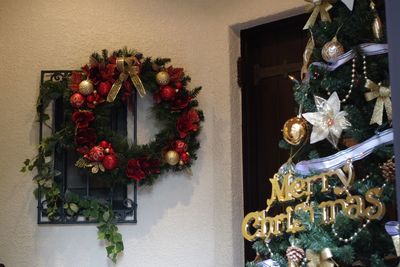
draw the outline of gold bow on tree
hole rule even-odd
[[[336,262],[332,259],[333,257],[331,250],[329,248],[325,248],[319,253],[317,253],[311,250],[307,250],[306,253],[306,257],[308,261],[307,266],[308,267],[331,267],[338,266]]]
[[[143,97],[146,93],[145,89],[141,80],[139,76],[139,68],[140,62],[136,57],[133,56],[129,57],[118,57],[116,60],[116,66],[120,73],[119,77],[114,83],[107,97],[107,102],[113,102],[118,94],[121,88],[124,81],[129,77],[137,90],[140,96]]]
[[[382,125],[383,113],[385,108],[388,120],[392,120],[392,110],[391,95],[391,91],[390,87],[381,86],[380,84],[377,84],[372,81],[367,79],[365,87],[371,90],[365,94],[366,101],[370,101],[376,98],[377,99],[375,105],[372,117],[370,123],[371,124],[377,123],[378,125]]]
[[[326,21],[331,22],[331,20],[330,16],[328,12],[332,7],[331,3],[330,5],[331,0],[306,0],[305,1],[311,3],[306,8],[307,13],[308,12],[313,12],[310,16],[303,29],[308,29],[314,25],[319,14],[320,14],[321,18],[322,21]]]

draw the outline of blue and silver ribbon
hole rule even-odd
[[[257,265],[255,266],[260,267],[279,267],[279,264],[271,259],[270,259],[257,263]]]
[[[303,161],[296,164],[293,171],[297,174],[307,176],[318,173],[326,172],[330,170],[337,169],[345,165],[349,160],[353,162],[362,159],[372,153],[376,149],[381,146],[387,145],[393,143],[393,129],[388,129],[384,131],[377,134],[363,142],[347,149],[330,156],[311,160]]]
[[[397,221],[390,221],[385,224],[385,229],[387,233],[391,236],[396,236],[400,235],[400,223]]]
[[[315,62],[309,65],[311,66],[315,66],[323,68],[329,71],[333,71],[339,67],[352,59],[356,56],[356,54],[354,50],[350,50],[337,58],[337,59],[333,61],[328,64],[321,62]],[[387,44],[365,43],[358,46],[362,54],[366,56],[370,56],[388,53],[388,46]]]
[[[390,221],[385,224],[385,228],[387,232],[392,238],[395,249],[397,256],[399,256],[400,254],[400,223],[397,221]]]

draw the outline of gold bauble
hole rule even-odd
[[[94,90],[94,88],[93,83],[89,80],[83,80],[79,85],[79,91],[81,94],[86,96],[91,94]]]
[[[300,117],[295,117],[286,121],[283,127],[283,137],[285,141],[292,145],[298,145],[303,142],[306,137],[308,134],[308,128],[306,120]]]
[[[179,155],[176,151],[172,150],[171,150],[167,152],[164,157],[165,161],[170,165],[173,166],[177,164],[178,164],[178,163],[180,159]]]
[[[157,73],[156,78],[157,83],[162,86],[162,85],[166,85],[169,84],[170,81],[170,77],[167,71],[161,71]]]
[[[334,61],[340,56],[343,54],[344,54],[344,48],[340,42],[338,41],[336,37],[335,36],[332,40],[324,45],[321,52],[322,56],[325,61],[330,62]]]

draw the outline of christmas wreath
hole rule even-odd
[[[204,120],[202,111],[198,109],[198,103],[195,99],[202,87],[187,90],[191,78],[184,73],[183,68],[166,67],[170,60],[165,58],[144,58],[141,53],[124,48],[113,52],[110,57],[106,49],[101,54],[93,53],[88,64],[83,66],[81,72],[72,72],[67,89],[58,82],[46,82],[42,85],[37,103],[38,121],[46,125],[51,117],[44,112],[51,102],[63,98],[65,125],[40,142],[37,156],[32,159],[27,159],[21,171],[31,171],[36,169],[38,174],[34,178],[38,185],[38,189],[42,191],[47,203],[47,215],[50,220],[57,217],[60,209],[66,209],[69,215],[79,214],[98,221],[99,238],[108,241],[107,254],[115,263],[117,255],[123,250],[122,236],[118,233],[111,206],[92,199],[65,194],[53,179],[60,173],[53,168],[51,157],[55,149],[62,148],[77,152],[79,157],[75,164],[77,168],[82,168],[91,176],[97,176],[117,184],[128,184],[135,181],[144,184],[150,185],[163,173],[170,170],[175,171],[189,170],[196,157],[196,152],[200,145],[197,139],[200,128],[200,122]],[[151,109],[161,129],[149,143],[142,145],[130,144],[126,137],[110,130],[111,116],[112,111],[125,105],[129,109],[136,104],[131,101],[134,93],[144,97],[147,93],[152,95],[154,103]]]

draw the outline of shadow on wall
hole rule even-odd
[[[159,177],[153,186],[139,186],[138,191],[138,223],[135,227],[136,231],[129,230],[129,238],[142,239],[151,231],[151,228],[158,224],[169,210],[173,210],[177,205],[189,206],[194,193],[194,185],[199,183],[199,176],[200,170],[204,169],[203,162],[203,149],[198,149],[198,158],[194,163],[192,167],[193,177],[183,171],[179,173],[171,172],[166,173]],[[138,144],[144,144],[149,142],[154,138],[155,134],[160,131],[159,125],[157,123],[151,112],[151,108],[153,104],[153,100],[150,96],[138,100],[137,106],[139,111],[137,115],[138,125]],[[205,133],[204,130],[199,138],[201,143],[205,143]],[[120,229],[125,229],[122,224]],[[130,242],[127,237],[126,242]]]
[[[205,169],[206,160],[203,146],[198,152],[198,158],[192,167],[193,177],[184,172],[178,173],[170,172],[163,175],[151,187],[147,186],[138,187],[138,223],[134,225],[118,225],[123,237],[126,251],[138,249],[142,246],[142,242],[150,240],[152,230],[171,229],[172,225],[178,225],[183,219],[182,212],[190,213],[186,208],[191,205],[195,187],[200,183],[200,171]],[[43,251],[51,251],[54,255],[37,259],[38,266],[63,266],[58,264],[68,258],[69,266],[92,266],[94,258],[98,256],[100,263],[96,266],[112,266],[112,264],[104,259],[104,245],[100,240],[96,246],[97,234],[95,225],[56,225],[42,225],[37,228],[34,247],[38,255],[43,255]],[[138,126],[138,142],[142,144],[150,141],[159,130],[149,110],[152,102],[151,97],[138,100]],[[36,141],[38,128],[34,121],[32,125],[32,135]],[[199,138],[202,144],[206,143],[205,131],[203,131]],[[164,231],[162,235],[166,241],[169,233]],[[128,255],[121,255],[120,262]],[[77,252],[84,248],[85,252]],[[168,221],[164,218],[169,215]],[[56,248],[51,244],[57,244]],[[32,115],[32,120],[36,119]]]

